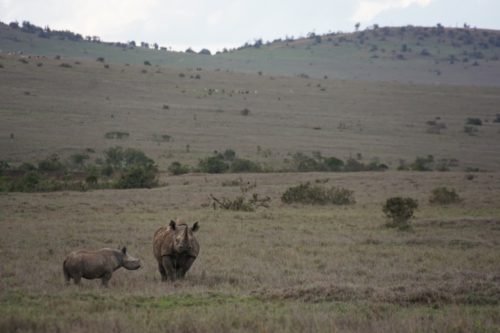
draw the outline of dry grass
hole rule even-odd
[[[497,153],[500,125],[491,121],[498,112],[499,88],[410,85],[276,77],[202,70],[202,80],[188,79],[193,72],[185,70],[186,78],[178,78],[179,71],[165,68],[159,73],[140,74],[141,66],[114,66],[104,72],[99,63],[82,61],[81,65],[70,69],[61,68],[57,60],[43,59],[44,67],[20,64],[14,56],[5,56],[0,80],[1,120],[0,150],[2,158],[13,162],[34,161],[55,153],[67,157],[91,147],[99,153],[111,146],[119,145],[143,150],[157,160],[164,171],[171,162],[176,160],[193,165],[215,150],[234,149],[240,156],[261,162],[270,167],[283,167],[282,161],[291,153],[321,151],[324,156],[335,156],[344,160],[361,152],[364,164],[377,157],[393,169],[398,167],[400,158],[410,162],[417,156],[434,155],[436,159],[459,159],[459,170],[469,167],[491,170],[499,170],[500,157]],[[480,127],[478,136],[470,136],[463,132],[465,120],[469,117],[491,120]],[[439,134],[428,134],[426,122],[437,118],[448,127]],[[109,140],[104,135],[112,131],[129,132],[129,138]],[[170,135],[169,142],[158,142],[157,135]],[[246,108],[252,111],[247,117],[241,116],[240,111]],[[328,90],[324,92],[315,87],[319,83]],[[169,104],[168,111],[162,107]]]
[[[480,174],[472,181],[465,182],[461,173],[389,173],[379,174],[320,174],[330,179],[329,184],[338,184],[355,190],[357,204],[347,207],[284,206],[278,196],[286,187],[302,181],[313,181],[319,174],[242,175],[244,181],[258,181],[255,191],[273,197],[271,208],[248,213],[219,211],[201,207],[209,201],[209,194],[228,196],[238,193],[238,189],[221,185],[235,176],[188,175],[166,178],[170,186],[150,190],[112,190],[40,194],[3,194],[0,199],[0,243],[1,263],[0,330],[130,332],[143,330],[154,331],[347,331],[358,332],[381,331],[396,332],[451,331],[456,332],[495,331],[499,324],[500,274],[499,267],[500,211],[497,203],[500,198],[500,173]],[[190,223],[199,219],[201,226],[198,236],[202,252],[185,280],[174,284],[162,283],[152,253],[152,236],[157,227],[178,216]],[[118,247],[126,244],[131,254],[142,259],[144,266],[140,271],[116,271],[108,289],[101,288],[99,281],[83,281],[82,287],[64,286],[61,264],[66,253],[77,248]],[[381,206],[386,197],[402,191],[418,198],[426,198],[437,184],[457,188],[464,200],[459,206],[435,207],[423,201],[411,232],[400,232],[385,228]]]

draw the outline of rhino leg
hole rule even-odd
[[[161,274],[162,280],[163,281],[165,281],[167,278],[167,276],[164,268],[162,262],[158,262],[158,266],[160,274]]]
[[[192,265],[196,258],[194,257],[188,257],[181,267],[177,271],[179,279],[180,278],[184,278],[185,276],[185,275]]]
[[[162,259],[162,264],[163,268],[166,273],[166,275],[165,280],[167,280],[170,276],[170,278],[173,282],[176,278],[176,274],[172,260],[169,256],[163,256]]]
[[[108,287],[108,283],[111,278],[112,274],[113,273],[107,273],[101,277],[101,281],[103,286],[106,287]]]

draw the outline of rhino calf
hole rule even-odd
[[[95,251],[80,250],[70,253],[63,262],[63,270],[66,283],[69,283],[72,278],[75,284],[79,284],[82,277],[86,279],[101,279],[103,285],[107,286],[113,272],[121,267],[124,267],[129,270],[135,270],[141,267],[140,260],[127,254],[127,250],[124,246],[121,251],[113,249],[106,248]]]
[[[159,270],[163,281],[169,279],[174,280],[178,278],[183,278],[199,254],[199,244],[194,234],[199,228],[197,221],[190,227],[183,223],[178,224],[172,220],[168,226],[160,227],[155,233],[153,239],[153,249],[154,255],[158,263]]]

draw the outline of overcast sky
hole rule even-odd
[[[500,0],[308,0],[290,0],[286,1],[268,0],[209,0],[42,0],[0,0],[0,21],[7,23],[16,20],[20,22],[27,20],[39,26],[48,26],[55,29],[66,29],[86,35],[96,35],[107,41],[143,41],[171,47],[176,50],[209,48],[213,51],[236,46],[261,38],[265,41],[287,36],[303,36],[312,31],[320,34],[332,31],[353,31],[355,22],[360,22],[363,28],[377,23],[381,26],[390,25],[434,25],[438,22],[446,26],[462,26],[465,22],[473,26],[485,28],[500,29]]]

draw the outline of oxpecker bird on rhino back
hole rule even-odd
[[[183,278],[199,254],[199,244],[194,234],[199,229],[198,222],[195,222],[191,228],[187,224],[171,221],[168,226],[161,227],[155,232],[153,240],[153,249],[154,255],[158,263],[159,270],[163,281],[169,279],[174,280],[178,278]]]
[[[140,260],[127,254],[127,250],[125,246],[120,250],[106,248],[95,251],[82,250],[74,251],[67,256],[63,263],[63,270],[66,283],[73,279],[76,285],[80,283],[81,278],[90,279],[101,279],[103,285],[107,286],[108,282],[111,278],[113,272],[119,268],[124,267],[128,270],[135,270],[141,267]]]

